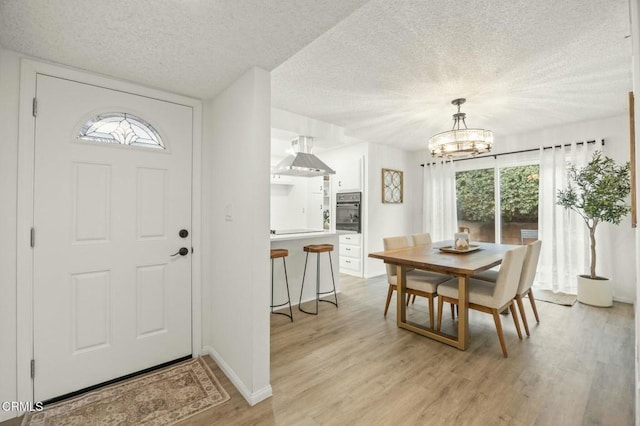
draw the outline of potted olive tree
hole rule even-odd
[[[578,168],[574,165],[570,166],[568,171],[569,183],[565,190],[559,190],[557,196],[557,204],[578,213],[584,220],[589,230],[590,242],[590,275],[578,275],[578,302],[596,306],[612,306],[612,283],[608,278],[597,276],[596,271],[596,243],[595,232],[599,223],[604,222],[619,224],[630,211],[630,206],[626,204],[627,197],[630,192],[630,166],[629,162],[621,166],[616,165],[613,159],[601,155],[600,151],[595,151],[592,158],[585,167]]]

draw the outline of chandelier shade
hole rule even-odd
[[[460,106],[467,100],[463,98],[452,100],[452,104],[457,105],[458,109],[457,113],[453,114],[454,122],[453,128],[454,129],[436,134],[429,139],[428,146],[433,157],[448,157],[446,158],[473,156],[483,153],[490,152],[494,141],[493,132],[489,130],[473,128],[467,128],[465,120],[466,114],[460,112]],[[464,129],[460,129],[460,121],[464,125]]]

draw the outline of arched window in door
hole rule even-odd
[[[117,144],[158,149],[166,149],[159,134],[151,125],[141,118],[129,113],[113,112],[98,115],[92,118],[81,127],[78,137],[78,139],[97,142]]]

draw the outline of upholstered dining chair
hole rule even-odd
[[[526,246],[526,252],[518,288],[515,298],[525,330],[527,336],[530,336],[527,318],[524,310],[523,297],[528,296],[537,323],[540,322],[532,287],[536,272],[541,250],[542,241],[538,240]],[[490,270],[486,270],[471,277],[495,283],[497,281],[498,271]]]
[[[506,359],[508,355],[500,317],[500,313],[508,307],[511,311],[513,319],[519,338],[523,339],[519,324],[514,300],[518,287],[526,250],[525,245],[507,251],[505,255],[495,284],[474,278],[469,278],[468,288],[469,292],[469,308],[483,312],[492,314],[493,316],[503,355]],[[456,278],[438,286],[438,312],[437,331],[441,329],[443,302],[458,304],[458,279]]]
[[[412,237],[413,244],[414,246],[431,244],[432,243],[432,239],[431,238],[430,233],[421,233],[417,234],[413,234]]]
[[[437,294],[437,288],[439,284],[446,281],[451,278],[446,275],[426,271],[414,270],[407,270],[406,277],[407,293],[408,297],[412,295],[422,296],[428,299],[429,307],[430,328],[434,328],[434,303],[433,299]],[[389,285],[384,312],[386,317],[393,292],[397,290],[397,275],[396,266],[387,264],[386,267],[388,281]],[[412,246],[411,245],[407,236],[391,237],[383,238],[384,250],[391,250],[404,248]]]

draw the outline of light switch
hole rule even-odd
[[[232,220],[232,204],[227,204],[225,207],[225,221],[231,222]]]

